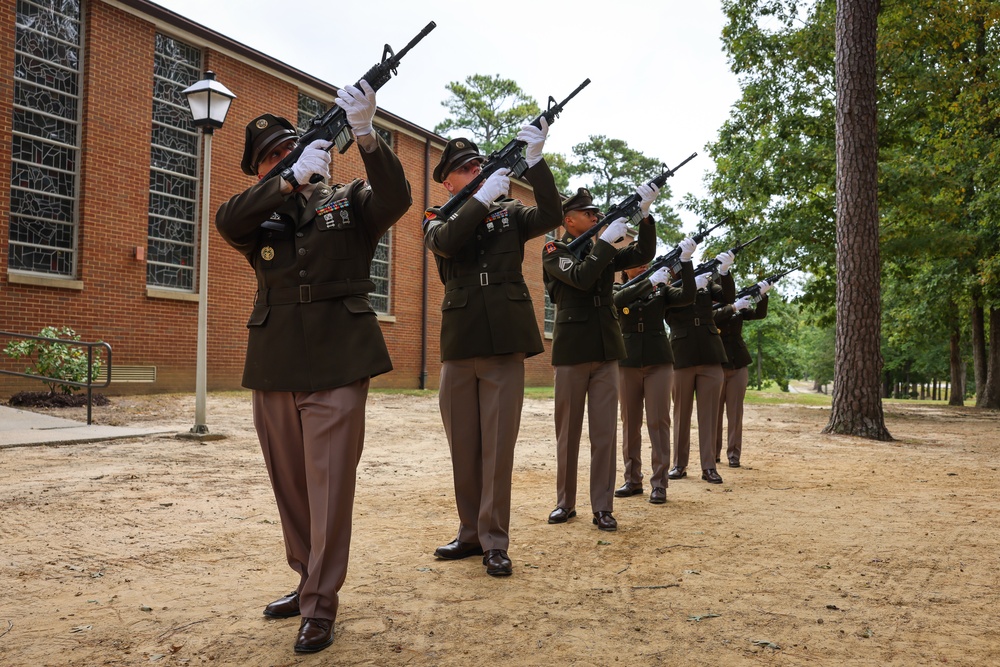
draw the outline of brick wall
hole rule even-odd
[[[146,250],[155,26],[150,20],[100,2],[90,2],[85,11],[84,85],[77,281],[66,287],[11,282],[7,267],[12,91],[12,68],[0,68],[0,294],[0,329],[32,335],[46,325],[73,327],[84,340],[104,340],[112,346],[115,365],[157,366],[156,384],[112,384],[104,393],[193,391],[198,301],[164,296],[162,290],[147,293],[145,261],[136,257],[136,249]],[[390,271],[391,314],[381,324],[396,370],[373,380],[375,387],[419,387],[426,368],[426,387],[437,388],[439,373],[440,304],[443,292],[433,259],[423,248],[421,226],[423,208],[445,201],[444,189],[428,175],[439,159],[441,140],[394,131],[394,147],[411,185],[414,205],[393,229]],[[254,63],[209,47],[203,50],[203,65],[237,95],[223,128],[213,136],[210,208],[212,219],[220,204],[254,182],[239,170],[245,124],[264,111],[296,118],[299,83],[275,76]],[[255,288],[253,274],[243,257],[224,242],[211,225],[209,238],[208,327],[208,389],[239,388],[246,342],[246,323]],[[543,238],[527,244],[524,271],[541,329],[544,302],[540,260]],[[14,3],[2,3],[0,10],[0,62],[13,63]],[[364,174],[357,147],[342,155],[334,154],[333,181],[343,182]],[[549,385],[552,381],[548,340],[546,352],[526,361],[527,384]],[[0,395],[43,388],[41,383],[0,375]],[[527,203],[535,203],[529,189],[515,184],[514,195]],[[0,369],[24,370],[1,354]],[[185,42],[184,32],[163,31]],[[405,118],[405,108],[389,110]]]

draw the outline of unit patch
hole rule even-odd
[[[546,254],[551,254],[557,251],[557,248],[554,242],[547,242],[544,248]]]

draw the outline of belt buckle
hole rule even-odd
[[[594,296],[594,305],[595,307],[599,307],[602,305],[600,296]]]
[[[638,325],[637,331],[641,333],[644,332],[644,323],[639,322]]]
[[[299,285],[299,303],[311,303],[312,300],[311,295],[311,284]]]
[[[489,285],[489,276],[487,272],[482,272],[478,275],[480,275],[480,286],[485,286]]]
[[[695,318],[694,321],[694,326],[700,326],[700,318]]]

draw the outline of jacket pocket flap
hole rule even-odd
[[[253,308],[249,319],[246,325],[249,329],[249,327],[263,326],[267,319],[270,310],[270,306],[266,304],[256,304]]]
[[[344,299],[344,304],[348,311],[355,314],[364,313],[375,313],[368,298],[357,296],[349,296]]]
[[[458,308],[462,308],[467,305],[468,297],[468,290],[465,288],[457,288],[446,292],[442,304],[442,311]]]
[[[592,309],[584,308],[567,308],[565,309],[557,309],[556,320],[557,323],[573,322],[584,322],[588,320]]]

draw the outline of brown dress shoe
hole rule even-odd
[[[569,510],[557,506],[550,514],[548,518],[548,524],[566,523],[568,519],[576,516],[576,512],[574,508]]]
[[[266,617],[275,618],[288,618],[300,615],[299,600],[299,594],[296,590],[289,594],[274,601],[266,606],[263,613]]]
[[[723,480],[720,476],[715,469],[703,469],[702,479],[710,483],[715,484],[722,484]]]
[[[295,653],[312,653],[317,652],[331,645],[334,639],[333,621],[329,619],[313,618],[303,618],[300,627],[294,649]]]
[[[687,469],[675,466],[669,470],[667,475],[668,479],[672,479],[676,480],[687,476],[686,470]]]
[[[599,530],[606,531],[617,531],[617,522],[610,511],[602,511],[594,514],[593,523],[597,526]]]
[[[488,575],[497,577],[504,576],[510,576],[512,573],[512,564],[505,550],[495,549],[490,549],[485,554],[483,560]]]
[[[643,487],[641,483],[626,482],[624,484],[614,491],[614,496],[619,498],[642,494],[644,491]]]
[[[434,553],[435,557],[440,559],[453,560],[463,559],[472,556],[483,554],[483,550],[479,543],[469,543],[461,542],[457,538],[448,544],[437,548]]]
[[[662,504],[666,503],[666,489],[662,487],[654,487],[650,495],[649,500],[650,504]]]

